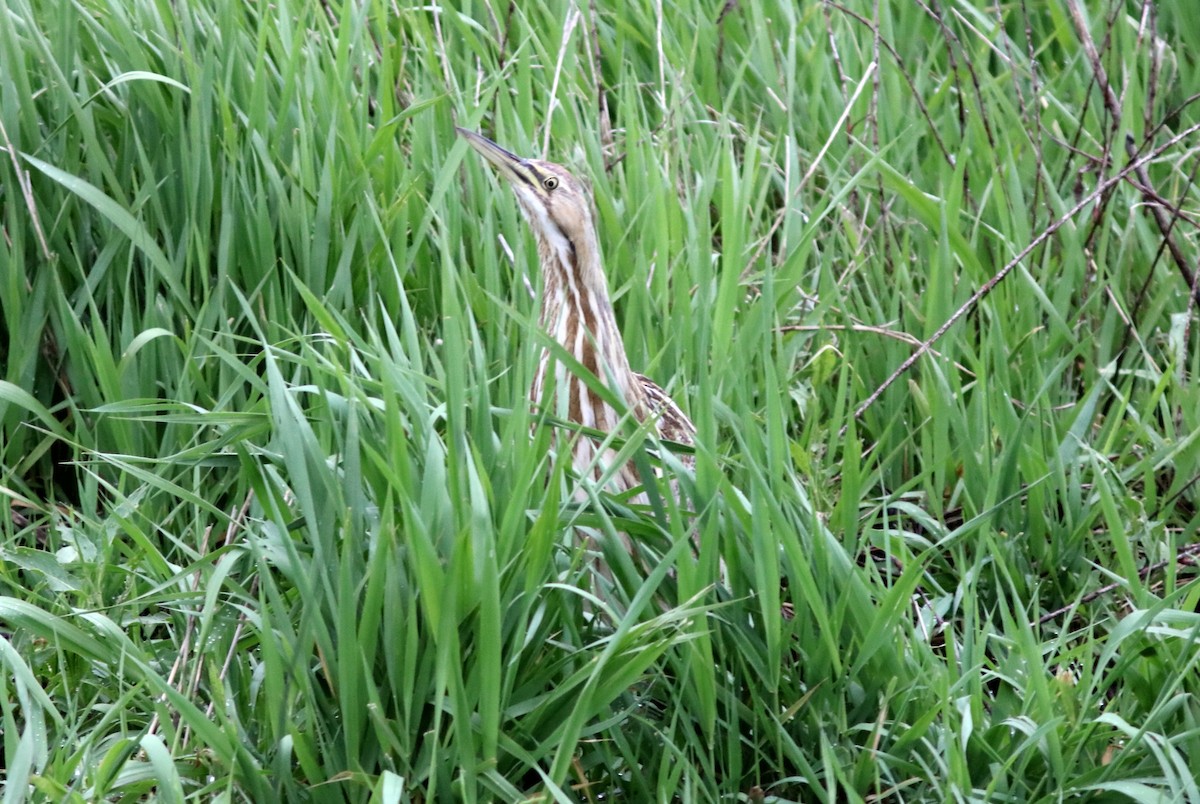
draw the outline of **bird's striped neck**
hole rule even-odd
[[[539,255],[543,274],[542,300],[540,322],[545,331],[592,374],[617,391],[640,419],[645,413],[644,391],[630,367],[600,265],[598,247],[593,237],[573,244],[550,229],[550,235],[538,238]],[[553,414],[588,427],[608,431],[618,427],[617,413],[588,387],[585,381],[559,364],[554,373],[554,396],[548,400],[544,398],[551,358],[548,351],[543,353],[531,392],[534,402],[548,404]]]

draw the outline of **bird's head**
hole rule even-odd
[[[591,196],[586,186],[560,165],[536,159],[519,157],[481,134],[457,127],[458,134],[466,139],[513,187],[523,212],[540,241],[559,255],[564,262],[575,263],[579,251],[596,252],[596,243]]]

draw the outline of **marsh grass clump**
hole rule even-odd
[[[10,0],[0,18],[0,404],[0,678],[5,796],[40,801],[129,799],[406,801],[1029,800],[1074,797],[1200,800],[1196,558],[1200,415],[1194,185],[1200,40],[1172,4],[954,5],[753,3],[596,6],[325,4]],[[513,204],[486,204],[495,180],[453,133],[458,124],[590,177],[614,318],[632,365],[665,387],[695,424],[694,469],[679,480],[702,558],[693,561],[691,524],[580,476],[554,438],[562,425],[527,402],[547,338],[538,327],[536,246]],[[612,598],[591,596],[581,528],[612,570]],[[633,428],[612,444],[654,468],[656,448]],[[635,563],[621,547],[624,533],[653,560]]]

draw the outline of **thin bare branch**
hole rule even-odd
[[[1189,565],[1194,563],[1196,557],[1200,556],[1200,543],[1193,543],[1184,546],[1179,549],[1173,559],[1159,561],[1142,568],[1138,573],[1138,577],[1144,581],[1153,573],[1167,567],[1173,561],[1179,564]],[[1076,603],[1055,610],[1041,616],[1038,621],[1038,625],[1044,625],[1059,618],[1075,609],[1080,605],[1086,604],[1122,588],[1125,584],[1121,582],[1115,582],[1106,585],[1086,595]]]
[[[23,170],[17,156],[17,153],[10,140],[2,119],[0,119],[0,135],[3,139],[4,147],[11,159],[16,179],[24,200],[44,258],[49,261],[52,257],[45,238],[32,191],[32,187],[28,173]]]
[[[931,336],[861,403],[854,413],[854,418],[860,418],[896,380],[904,374],[956,323],[969,312],[1001,282],[1009,273],[1035,249],[1080,212],[1112,190],[1116,185],[1143,166],[1178,144],[1200,132],[1200,123],[1191,126],[1170,139],[1148,155],[1135,159],[1084,197],[1067,212],[1044,229],[1025,248],[983,285],[934,332]],[[846,427],[842,427],[841,435],[845,433]]]

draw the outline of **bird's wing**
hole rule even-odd
[[[651,412],[657,419],[658,434],[661,439],[683,444],[693,444],[696,428],[687,416],[661,387],[643,375],[635,374],[642,386]]]

